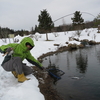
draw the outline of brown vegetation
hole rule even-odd
[[[46,72],[41,71],[40,69],[34,66],[33,67],[34,71],[35,70],[34,76],[35,75],[39,82],[39,84],[40,92],[44,95],[45,99],[46,100],[63,100],[60,96],[58,92],[57,93],[56,89],[53,88],[53,83],[54,79],[50,77],[48,73]]]

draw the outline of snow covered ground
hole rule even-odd
[[[44,96],[41,93],[39,88],[38,87],[39,83],[37,79],[33,75],[29,75],[26,77],[31,78],[30,80],[26,81],[23,83],[18,83],[17,79],[15,79],[13,75],[9,72],[4,71],[4,70],[0,65],[0,100],[45,100]],[[66,36],[64,32],[54,33],[48,33],[48,37],[50,41],[44,41],[46,40],[46,36],[47,35],[43,34],[39,36],[39,34],[35,34],[40,37],[42,38],[38,38],[38,40],[37,42],[35,38],[31,38],[34,40],[35,46],[31,51],[32,55],[36,58],[43,54],[43,53],[47,53],[48,52],[57,50],[57,47],[52,44],[60,44],[60,48],[61,46],[65,46],[69,45],[64,42],[66,42],[80,44],[80,42],[73,41],[69,41],[69,37],[79,38],[79,40],[87,39],[90,40],[95,40],[96,42],[100,42],[100,34],[96,32],[98,31],[97,30],[96,28],[94,28],[89,29],[85,29],[81,32],[81,36],[79,37],[77,36],[75,31],[72,31],[66,32]],[[0,42],[0,46],[3,45],[7,44],[9,43],[9,39],[8,38],[7,43],[4,43],[1,39]],[[23,37],[19,36],[14,37],[17,39],[19,39],[19,43],[25,36]],[[1,64],[4,58],[3,57],[1,53],[0,55],[0,64]],[[26,64],[30,66],[32,65],[25,60],[24,61],[26,63],[28,63]],[[54,35],[54,34],[58,35],[56,38]],[[11,41],[12,44],[12,39],[10,39]]]

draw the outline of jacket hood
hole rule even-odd
[[[21,47],[25,50],[27,50],[26,43],[30,43],[33,47],[35,46],[33,40],[29,37],[25,37],[25,39],[24,37],[20,43]]]

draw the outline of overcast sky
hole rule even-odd
[[[100,12],[100,0],[0,0],[0,26],[3,27],[7,27],[11,29],[18,30],[24,29],[27,30],[31,30],[32,26],[34,29],[35,25],[38,25],[38,16],[40,13],[40,11],[44,11],[42,10],[46,9],[48,13],[49,13],[52,18],[53,21],[57,19],[66,15],[68,15],[74,13],[76,11],[85,12],[90,13],[88,14],[84,13],[82,13],[82,16],[85,21],[89,21],[94,19],[93,15],[95,16],[97,16]],[[62,20],[57,21],[54,23],[56,26],[65,23],[65,24],[72,23],[71,18],[73,15],[66,17]],[[89,15],[89,14],[93,14],[91,15]]]

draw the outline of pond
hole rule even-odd
[[[100,100],[100,45],[94,45],[96,46],[87,47],[83,49],[79,49],[74,51],[68,51],[61,53],[55,54],[52,56],[47,57],[42,60],[44,60],[43,63],[44,67],[52,66],[56,66],[57,67],[61,70],[65,72],[65,73],[62,77],[61,75],[61,79],[57,81],[54,85],[54,89],[55,87],[63,99],[64,100]]]

